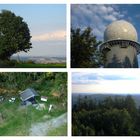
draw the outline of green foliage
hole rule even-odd
[[[76,68],[83,68],[88,67],[86,68],[93,67],[98,67],[102,66],[103,62],[103,58],[104,59],[100,52],[99,52],[97,47],[101,42],[102,41],[97,41],[95,36],[92,33],[92,29],[89,27],[83,31],[82,32],[80,28],[76,29],[71,29],[71,67]]]
[[[63,99],[67,98],[67,73],[56,73],[50,72],[46,73],[34,72],[21,73],[23,72],[13,73],[6,73],[2,72],[4,73],[0,73],[0,86],[1,84],[0,92],[0,96],[1,94],[5,94],[5,96],[8,96],[17,95],[19,90],[21,91],[27,89],[25,88],[31,87],[38,91],[42,93],[43,92],[47,92],[45,93],[49,94],[55,89],[59,93],[63,95]]]
[[[15,64],[18,62],[15,60],[0,60],[0,68],[9,68],[15,66]]]
[[[17,16],[13,13],[11,11],[3,10],[0,14],[0,59],[3,60],[9,59],[11,55],[20,51],[28,52],[31,47],[31,43],[30,40],[31,38],[29,29],[27,24],[24,20],[23,22],[23,18],[19,16]]]
[[[124,98],[117,98],[117,97],[113,99],[110,97],[107,98],[102,101],[91,100],[85,96],[85,98],[81,98],[80,95],[78,101],[74,106],[73,104],[72,113],[72,122],[73,126],[72,130],[72,134],[75,135],[85,136],[89,135],[103,136],[101,135],[108,136],[119,136],[140,135],[140,113],[138,109],[137,109],[134,101],[131,96],[127,96]]]
[[[136,114],[137,112],[136,106],[135,102],[131,96],[130,95],[126,97],[125,101],[125,105],[128,112],[131,112],[129,113],[133,115],[132,116]]]

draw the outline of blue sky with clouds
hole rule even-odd
[[[132,23],[135,27],[138,33],[139,39],[140,41],[140,30],[139,26],[140,16],[140,5],[136,4],[135,5],[129,4],[125,4],[105,5],[97,4],[99,5],[91,4],[75,4],[71,5],[71,23],[72,27],[76,28],[79,27],[83,29],[87,27],[88,26],[90,26],[93,30],[94,35],[100,40],[103,40],[103,34],[105,29],[107,25],[116,20],[122,20],[120,19],[126,20]]]
[[[97,71],[91,72],[73,72],[72,75],[72,92],[75,93],[102,93],[123,94],[130,94],[128,93],[135,94],[140,94],[140,85],[139,87],[140,79],[140,73],[139,69],[135,70],[137,69],[132,70],[128,69],[120,70],[122,69],[113,70],[113,71],[110,69],[106,70],[102,69]]]
[[[31,40],[33,48],[27,54],[23,53],[20,53],[20,55],[29,56],[66,56],[66,5],[62,4],[0,4],[0,11],[4,9],[7,10],[9,10],[13,12],[18,16],[24,17],[23,18],[25,22],[27,22],[28,25],[31,33],[32,38]]]

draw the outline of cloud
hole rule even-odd
[[[66,39],[66,31],[62,30],[59,31],[51,32],[45,34],[37,35],[36,35],[32,37],[32,41],[61,41]]]
[[[98,84],[83,84],[82,86],[79,84],[73,84],[72,87],[72,92],[75,93],[105,93],[103,94],[107,93],[116,94],[124,93],[128,94],[129,93],[134,94],[138,94],[136,93],[140,94],[140,85],[139,87],[140,80],[119,80],[115,81],[107,80],[100,80]]]
[[[72,83],[75,84],[94,84],[92,83],[97,84],[97,80],[96,82],[95,80],[99,79],[98,74],[94,73],[73,73],[72,76]]]
[[[113,21],[120,19],[121,19],[125,16],[123,12],[120,12],[118,8],[115,7],[117,6],[111,5],[103,5],[97,4],[99,5],[89,4],[91,5],[85,4],[73,4],[71,10],[71,18],[72,22],[71,24],[73,28],[85,28],[85,27],[89,26],[94,29],[93,30],[94,35],[97,36],[98,39],[103,39],[103,33],[107,25]]]
[[[140,19],[140,14],[136,14],[135,17],[135,18]]]
[[[108,21],[114,21],[118,19],[113,15],[106,15],[105,14],[104,19]]]
[[[113,73],[112,70],[99,70],[95,72],[88,72],[72,73],[72,92],[75,93],[113,93],[117,94],[124,93],[131,93],[140,94],[140,85],[139,87],[140,79],[140,72],[138,69],[133,71],[128,69],[129,70],[116,69],[118,70],[113,70]]]
[[[120,70],[113,70],[113,72],[112,74],[112,70],[109,70],[105,71],[101,70],[98,72],[91,72],[93,73],[87,72],[89,73],[84,72],[76,73],[72,73],[72,83],[75,84],[80,84],[78,85],[83,84],[81,85],[86,84],[98,84],[102,81],[116,81],[123,80],[121,81],[128,80],[128,81],[135,80],[140,80],[140,71],[135,71],[135,72],[132,76],[132,71],[127,70],[129,71],[124,70],[126,71]]]

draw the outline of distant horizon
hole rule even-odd
[[[13,60],[23,62],[33,61],[35,63],[47,64],[48,63],[66,63],[66,57],[60,56],[20,56],[16,55],[9,58],[11,59],[9,60]]]
[[[86,95],[84,94],[93,95],[103,95],[101,94],[106,95],[140,95],[140,93],[72,93],[72,95],[78,94],[82,94]]]
[[[48,55],[44,56],[46,55],[41,56],[37,55],[39,56],[33,55],[19,55],[20,58],[21,57],[27,57],[25,58],[32,57],[49,57],[53,58],[51,57],[55,58],[53,57],[60,58],[66,58],[66,56],[46,56]],[[10,57],[18,57],[18,55],[16,54],[15,54]]]

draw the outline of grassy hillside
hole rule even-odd
[[[4,97],[5,99],[6,100],[0,102],[0,135],[3,136],[11,136],[18,135],[22,136],[25,135],[29,135],[29,130],[32,124],[39,122],[46,121],[59,116],[64,113],[67,112],[67,74],[65,73],[53,73],[49,72],[51,73],[0,73],[0,96]],[[27,107],[25,106],[21,106],[21,102],[20,98],[19,93],[29,87],[31,87],[35,89],[39,95],[47,96],[49,101],[45,102],[40,101],[40,97],[36,98],[37,103],[44,103],[46,108],[44,109],[46,110],[38,110],[34,107],[32,105]],[[16,97],[16,99],[14,103],[10,103],[8,100],[12,97]],[[53,103],[53,107],[52,112],[48,113],[49,105]]]
[[[46,121],[58,116],[66,112],[66,108],[62,107],[60,107],[58,102],[52,103],[56,105],[54,106],[59,106],[58,108],[52,109],[54,110],[50,113],[48,113],[48,111],[49,103],[46,103],[46,109],[41,111],[35,109],[34,107],[30,106],[23,108],[21,107],[20,109],[20,102],[17,101],[16,103],[8,103],[6,102],[1,105],[1,107],[0,111],[3,115],[4,120],[1,120],[0,125],[0,136],[28,136],[29,134],[29,130],[32,124],[38,122]],[[53,135],[56,135],[54,132]],[[66,134],[67,133],[63,134],[66,135]],[[59,132],[61,132],[60,130]]]

